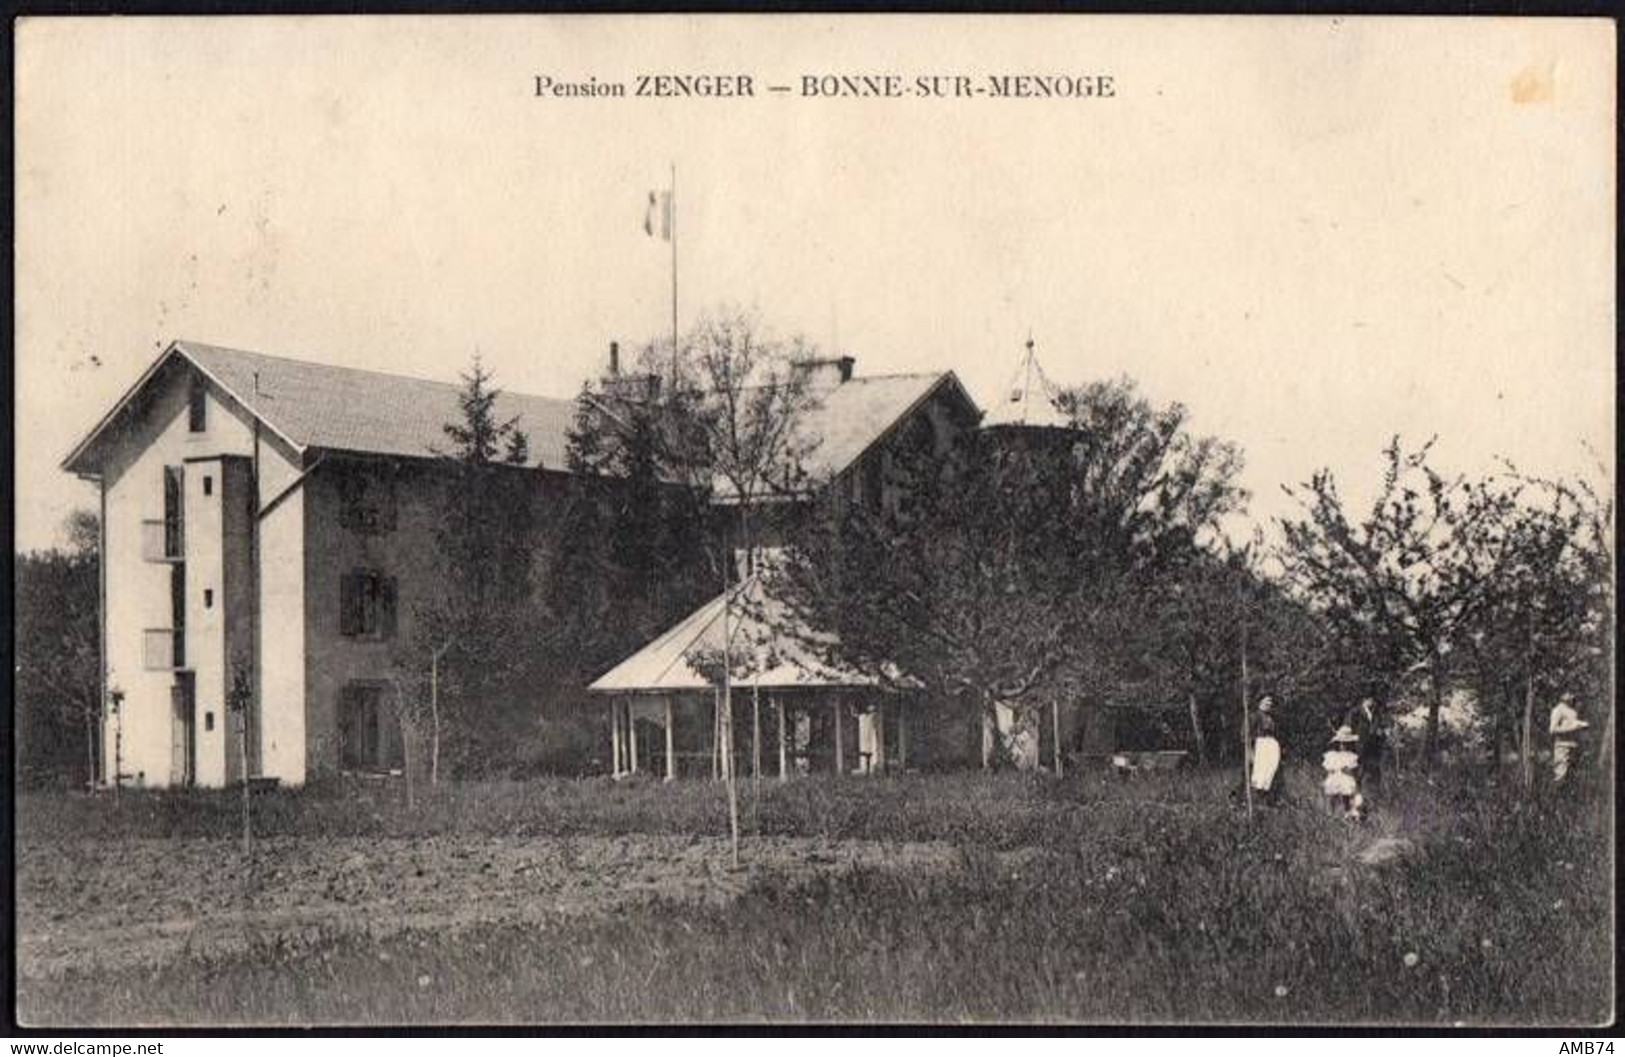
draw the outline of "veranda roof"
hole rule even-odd
[[[811,630],[781,602],[770,597],[755,577],[731,589],[732,605],[727,618],[733,641],[733,678],[736,685],[770,690],[873,687],[878,684],[873,678],[824,663],[811,643],[834,641],[831,636]],[[714,687],[697,666],[721,657],[725,595],[717,595],[588,686],[590,692],[603,694],[656,693],[711,691]]]

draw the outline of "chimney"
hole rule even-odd
[[[658,401],[661,393],[661,377],[652,373],[622,373],[618,341],[610,341],[608,369],[601,381],[602,390],[608,396],[618,400],[637,403]]]
[[[797,377],[805,381],[809,387],[816,390],[831,389],[851,380],[855,361],[851,355],[829,358],[809,358],[795,362],[793,369]]]

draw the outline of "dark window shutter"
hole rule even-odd
[[[345,574],[341,576],[340,623],[341,635],[350,636],[361,634],[361,590],[360,577],[355,574]]]
[[[382,634],[385,638],[394,638],[397,628],[397,580],[393,577],[381,577],[379,581],[379,622]]]
[[[383,728],[378,689],[370,686],[362,689],[361,694],[364,705],[366,736],[364,747],[364,763],[370,769],[377,769],[383,760],[382,747]]]
[[[385,470],[378,483],[379,530],[385,532],[394,532],[397,526],[397,501],[396,472],[393,466]]]
[[[349,529],[355,528],[356,518],[356,499],[353,478],[346,473],[338,477],[338,487],[340,503],[340,524],[342,528]]]
[[[346,686],[341,688],[339,695],[337,720],[340,767],[345,770],[354,770],[359,766],[358,740],[359,736],[357,703],[354,688]]]
[[[388,769],[404,768],[404,733],[390,696],[395,691],[385,688],[379,688],[379,764],[381,768]]]

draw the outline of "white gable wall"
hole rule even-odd
[[[172,627],[171,563],[149,561],[143,551],[143,521],[163,519],[165,466],[185,467],[186,601],[188,625],[186,665],[197,674],[196,777],[200,784],[221,784],[227,775],[225,759],[217,758],[230,747],[224,697],[228,676],[216,622],[226,603],[222,572],[219,505],[228,493],[218,456],[252,456],[254,435],[249,420],[211,386],[206,393],[206,430],[194,434],[189,429],[188,402],[192,369],[179,360],[154,376],[123,422],[111,428],[105,469],[108,686],[124,694],[122,724],[108,717],[104,774],[113,775],[115,753],[120,754],[126,782],[148,786],[169,786],[175,767],[176,728],[171,695],[175,672],[146,667],[144,629]],[[276,735],[266,739],[264,772],[293,781],[302,780],[303,680],[302,621],[289,642],[282,620],[267,628],[264,699],[276,713],[263,718]],[[302,524],[296,509],[265,540],[279,559],[291,550],[296,554],[289,579],[297,613],[302,604],[300,543]],[[269,498],[297,476],[298,468],[281,444],[261,438],[261,495]],[[278,617],[287,603],[287,589],[266,591]],[[205,588],[215,592],[214,609],[206,615],[201,602]],[[212,496],[202,496],[201,475],[214,477]],[[300,733],[291,743],[299,759],[288,759],[288,727]],[[215,730],[205,731],[205,715],[213,712]],[[267,566],[267,581],[281,580],[272,566]],[[293,720],[284,719],[283,711],[298,713]],[[232,590],[252,590],[244,583]]]
[[[259,683],[265,705],[261,714],[262,774],[279,778],[284,784],[302,784],[306,777],[306,689],[307,653],[305,604],[306,524],[306,497],[303,483],[260,522],[261,601],[260,662]],[[262,444],[260,489],[262,507],[284,491],[298,477],[298,468],[287,461],[268,455],[268,447]]]

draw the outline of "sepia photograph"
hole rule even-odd
[[[1616,26],[1608,19],[1015,15],[582,15],[21,18],[14,37],[13,1014],[24,1031],[838,1026],[1593,1030],[1615,1021]]]

